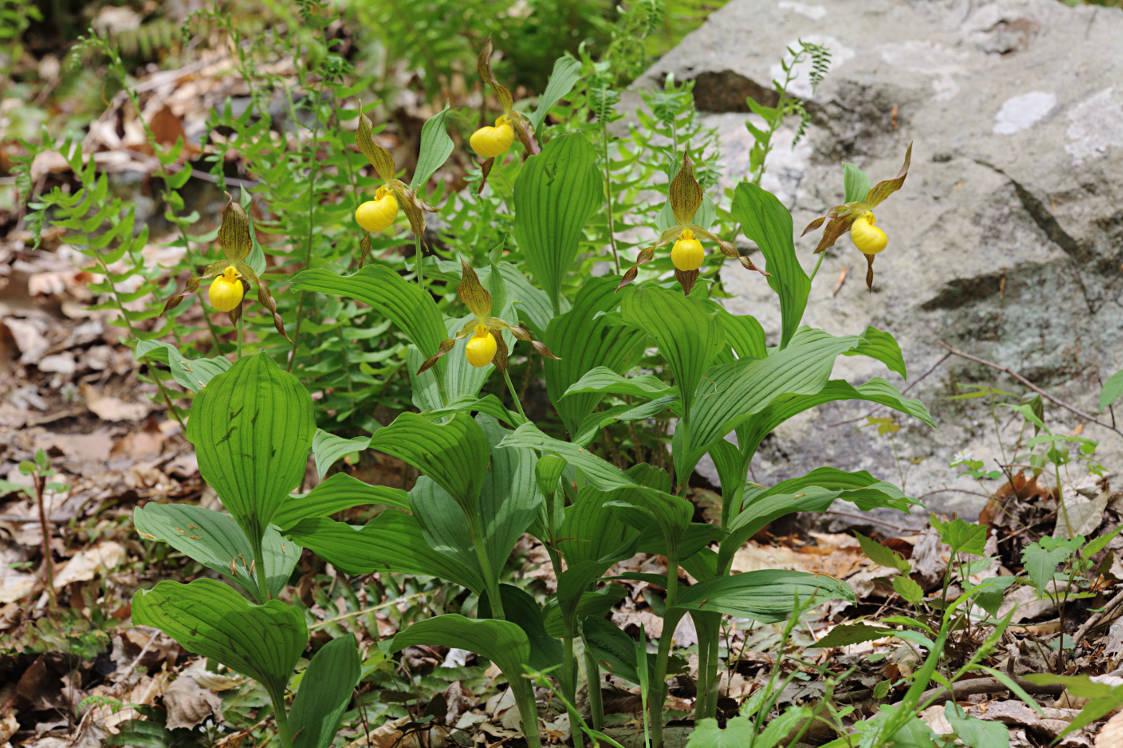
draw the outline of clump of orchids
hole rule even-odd
[[[912,144],[910,143],[906,151],[903,164],[896,177],[879,182],[868,190],[863,198],[832,207],[827,215],[815,219],[806,227],[801,235],[805,235],[826,223],[822,236],[814,252],[818,254],[831,247],[848,229],[854,246],[866,257],[868,266],[866,280],[867,288],[872,291],[874,275],[873,268],[875,256],[886,248],[889,240],[884,231],[877,226],[873,209],[904,184],[910,165]]]
[[[465,346],[465,357],[473,367],[482,367],[492,363],[505,374],[507,369],[508,349],[501,333],[508,329],[517,339],[530,343],[540,355],[558,359],[543,343],[534,340],[526,329],[491,316],[493,303],[490,293],[482,286],[475,271],[465,260],[461,259],[462,277],[457,289],[458,296],[475,318],[463,326],[453,338],[442,341],[436,354],[424,362],[418,370],[418,375],[433,366],[437,360],[452,350],[458,340],[471,336]]]
[[[534,137],[533,129],[528,118],[513,108],[514,100],[509,90],[495,79],[490,67],[490,59],[493,52],[493,43],[489,37],[478,55],[477,68],[480,77],[494,92],[504,113],[495,120],[494,126],[485,126],[476,130],[469,139],[469,145],[484,161],[482,169],[485,180],[490,171],[495,159],[505,153],[517,137],[524,146],[527,156],[535,154],[540,150]]]
[[[693,222],[695,216],[703,201],[703,191],[693,172],[693,164],[688,151],[684,151],[680,169],[670,182],[668,196],[676,224],[663,231],[656,243],[640,250],[636,262],[623,276],[617,290],[632,282],[636,277],[640,266],[654,259],[655,251],[674,241],[670,256],[675,269],[675,276],[685,293],[689,294],[696,281],[705,256],[705,249],[697,237],[701,237],[714,242],[725,257],[735,258],[747,269],[767,274],[755,266],[747,257],[741,256],[734,244],[722,239]]]
[[[360,114],[359,126],[356,131],[356,141],[360,150],[366,157],[383,183],[375,192],[374,199],[362,202],[355,211],[355,219],[361,228],[368,232],[381,232],[390,227],[396,218],[400,207],[408,218],[411,232],[419,239],[423,239],[425,224],[424,211],[435,212],[435,208],[422,201],[411,187],[396,177],[396,167],[392,154],[374,142],[372,122],[365,114]]]
[[[218,234],[218,240],[225,258],[207,265],[199,276],[190,278],[184,288],[166,301],[162,313],[178,305],[187,294],[194,293],[205,280],[212,279],[208,291],[209,301],[216,310],[227,313],[232,322],[237,322],[241,315],[244,297],[251,284],[257,289],[258,301],[270,311],[275,327],[281,335],[288,339],[274,300],[265,284],[245,261],[252,248],[249,217],[244,208],[227,194],[228,204],[223,208],[221,225]]]

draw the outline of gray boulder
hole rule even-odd
[[[636,86],[659,85],[667,74],[695,82],[695,101],[722,140],[726,188],[746,175],[751,137],[744,127],[746,94],[767,98],[783,49],[803,38],[830,47],[833,57],[831,73],[813,94],[805,76],[795,86],[815,118],[804,142],[790,149],[791,131],[777,135],[764,182],[793,212],[797,231],[842,200],[842,161],[855,162],[877,180],[895,176],[908,143],[915,142],[909,180],[877,210],[878,225],[890,236],[889,248],[877,257],[874,292],[865,290],[865,259],[844,236],[829,253],[815,281],[805,322],[838,334],[858,332],[871,323],[899,338],[913,382],[946,356],[940,341],[1018,372],[1048,392],[1089,414],[1096,414],[1101,382],[1123,366],[1123,10],[1090,6],[1070,8],[1054,0],[935,1],[855,0],[733,0],[650,69]],[[940,425],[935,431],[900,418],[901,432],[881,437],[865,418],[889,415],[861,403],[825,407],[787,423],[762,448],[753,468],[757,481],[772,482],[826,464],[861,470],[901,483],[934,511],[974,518],[997,481],[981,485],[948,467],[960,452],[985,460],[989,469],[1010,461],[1023,419],[1005,408],[992,413],[986,398],[950,399],[982,383],[1022,393],[1025,389],[998,372],[953,356],[909,390],[926,403]],[[761,277],[728,263],[723,272],[732,311],[754,313],[770,332],[779,329],[779,309]],[[1101,441],[1096,458],[1111,471],[1123,463],[1123,437],[1047,401],[1046,421],[1057,433],[1075,433]],[[877,363],[849,357],[837,365],[834,374],[863,379],[887,374]],[[817,233],[796,240],[806,270],[813,268]],[[1061,479],[1079,481],[1088,471],[1075,463]]]

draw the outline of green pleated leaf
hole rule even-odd
[[[865,199],[871,187],[871,180],[868,174],[855,164],[844,161],[843,165],[844,173],[844,203],[860,201]]]
[[[709,445],[746,421],[750,416],[763,410],[776,398],[787,395],[812,395],[821,391],[827,384],[837,356],[858,348],[864,337],[856,335],[836,337],[818,329],[802,328],[787,346],[763,359],[740,359],[734,362],[710,367],[697,388],[691,419],[679,425],[674,436],[674,457],[677,475],[689,475]],[[869,346],[877,352],[884,352],[876,346]]]
[[[165,542],[194,560],[222,574],[238,584],[252,596],[256,597],[259,592],[255,575],[250,575],[249,570],[254,561],[254,552],[243,531],[231,516],[196,505],[180,504],[158,504],[151,502],[134,510],[133,519],[137,532],[146,538]],[[275,597],[284,587],[301,555],[302,547],[281,537],[275,529],[269,528],[263,537],[263,549],[266,588]]]
[[[756,318],[749,315],[734,315],[721,307],[718,315],[725,330],[727,340],[739,358],[763,358],[767,355],[765,334],[762,326]]]
[[[589,371],[565,391],[563,397],[573,394],[592,393],[627,395],[650,398],[666,395],[673,389],[657,377],[649,374],[626,377],[607,367],[598,366]]]
[[[624,298],[622,305],[622,317],[629,324],[648,333],[655,340],[660,352],[671,368],[680,397],[684,419],[689,420],[691,403],[703,371],[712,361],[725,341],[724,330],[712,306],[696,297],[688,297],[670,290],[653,286],[638,289]]]
[[[581,422],[573,436],[574,443],[585,446],[591,443],[602,428],[613,423],[648,419],[662,414],[668,410],[678,415],[678,394],[671,394],[632,406],[622,405],[588,414]]]
[[[729,615],[764,622],[776,622],[788,619],[795,608],[795,599],[797,595],[801,604],[813,599],[820,603],[835,599],[854,601],[854,593],[842,582],[826,576],[785,570],[762,570],[712,578],[681,591],[676,607],[692,611],[716,611]]]
[[[282,505],[273,518],[273,523],[283,531],[305,519],[324,517],[355,506],[380,505],[407,511],[409,505],[407,492],[401,489],[385,486],[371,485],[343,473],[336,473],[304,495],[289,497]]]
[[[189,391],[196,392],[205,386],[215,376],[229,369],[232,364],[224,357],[192,359],[186,358],[173,346],[165,342],[154,340],[139,340],[134,350],[134,356],[138,361],[153,359],[167,364],[175,381]]]
[[[872,327],[867,327],[860,337],[859,343],[853,349],[846,351],[844,355],[853,356],[861,355],[881,361],[892,371],[899,374],[903,378],[907,378],[907,372],[900,347],[896,340],[891,334]]]
[[[545,90],[539,98],[538,104],[534,112],[529,117],[532,129],[536,132],[548,114],[550,108],[571,91],[574,86],[580,79],[581,64],[574,58],[566,56],[556,60]]]
[[[449,113],[449,107],[447,103],[445,107],[439,112],[428,119],[422,127],[418,160],[410,186],[414,191],[422,189],[432,175],[448,158],[454,149],[454,143],[447,133],[445,121]]]
[[[751,457],[762,440],[776,427],[798,413],[824,403],[835,401],[862,400],[881,404],[916,418],[933,427],[934,422],[926,407],[920,400],[904,397],[897,388],[884,379],[876,377],[856,387],[842,380],[831,380],[816,393],[807,395],[789,395],[776,398],[764,409],[744,420],[738,427],[738,436],[743,454]]]
[[[594,368],[602,367],[621,374],[637,363],[642,353],[645,337],[643,332],[621,323],[606,313],[616,308],[621,296],[615,293],[616,281],[610,277],[592,279],[579,290],[570,311],[554,318],[550,323],[542,340],[560,360],[542,359],[549,399],[554,404],[570,435],[575,436],[583,420],[593,412],[604,396],[600,391],[565,395],[568,389]]]
[[[473,419],[463,414],[458,414],[445,424],[437,424],[420,415],[407,412],[398,416],[393,423],[379,430],[372,436],[370,447],[399,458],[412,465],[447,491],[466,511],[475,504],[479,496],[489,458],[488,442],[485,433]]]
[[[524,320],[538,338],[545,332],[554,314],[548,294],[534,286],[517,266],[508,262],[502,262],[497,265],[511,303],[517,311],[520,318]]]
[[[361,675],[360,661],[355,640],[350,634],[333,639],[320,649],[312,659],[303,675],[289,714],[289,722],[294,748],[328,748],[337,731],[343,714]]]
[[[795,253],[791,214],[773,194],[748,181],[742,181],[735,190],[731,213],[740,224],[745,235],[757,244],[765,258],[769,284],[780,299],[782,327],[781,348],[787,346],[798,328],[805,309],[811,284]]]
[[[195,447],[201,475],[217,492],[224,505],[252,541],[261,537],[273,516],[302,478],[315,427],[312,399],[296,378],[280,369],[264,354],[243,357],[225,373],[216,376],[192,401],[186,436]]]
[[[312,450],[317,472],[322,478],[327,472],[338,460],[347,455],[365,450],[369,445],[369,437],[355,437],[349,439],[337,436],[321,429],[317,429],[314,434],[312,444]]]
[[[506,620],[514,623],[520,627],[527,636],[529,647],[529,665],[536,670],[547,670],[563,664],[563,650],[561,641],[547,633],[543,610],[531,595],[519,588],[508,584],[502,584],[500,590]],[[481,599],[481,617],[491,617],[486,607],[487,597]]]
[[[441,341],[446,338],[446,330],[442,315],[431,295],[414,284],[407,281],[391,269],[380,265],[367,265],[351,276],[343,276],[321,269],[304,270],[293,278],[292,287],[297,290],[312,291],[349,298],[368,304],[388,319],[427,357],[436,353]]]
[[[562,281],[572,268],[577,255],[583,227],[603,202],[603,187],[595,150],[581,134],[572,133],[559,136],[547,143],[540,154],[530,157],[524,164],[514,184],[515,236],[534,278],[550,297],[555,310],[560,309],[560,294]]]
[[[473,652],[494,662],[504,674],[513,688],[520,687],[529,688],[529,684],[522,676],[524,666],[529,664],[530,646],[525,632],[516,624],[508,621],[495,619],[470,619],[457,614],[446,614],[417,622],[395,636],[390,645],[391,651],[395,652],[410,646],[423,645],[455,647]]]
[[[1123,395],[1123,369],[1113,374],[1104,384],[1100,396],[1100,411],[1105,410]]]
[[[229,586],[212,579],[197,579],[188,584],[164,580],[150,590],[137,591],[132,600],[132,623],[158,628],[193,653],[213,659],[240,673],[258,680],[276,700],[280,700],[297,661],[304,649],[308,638],[303,612],[276,599],[262,605],[252,605]]]
[[[345,523],[325,518],[304,520],[286,531],[287,536],[348,574],[363,574],[381,570],[430,576],[449,581],[479,593],[484,589],[476,562],[470,566],[434,545],[433,538],[426,533],[414,517],[394,510],[384,512],[361,528],[355,528]]]
[[[592,485],[602,491],[610,491],[635,488],[640,488],[629,476],[612,464],[594,455],[587,450],[571,442],[555,439],[543,433],[532,422],[521,426],[500,442],[500,446],[529,448],[543,454],[551,454],[560,457],[582,472]]]

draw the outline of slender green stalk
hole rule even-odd
[[[237,326],[237,358],[240,359],[243,354],[244,324],[243,322],[244,318],[244,309],[242,309],[238,317]]]
[[[511,379],[507,368],[504,368],[502,372],[504,379],[506,383],[514,404],[519,414],[523,419],[524,421],[528,420],[520,400]]]
[[[278,736],[282,748],[292,748],[293,744],[287,720],[287,713],[285,707],[283,693],[275,693],[270,689],[270,697],[273,707]]]
[[[616,273],[620,274],[621,268],[615,236],[614,225],[613,200],[608,144],[607,124],[606,119],[601,120],[602,149],[604,164],[607,215],[610,244]]]
[[[477,560],[480,565],[493,618],[505,619],[505,615],[499,589],[498,581],[493,573],[486,546],[486,540],[478,519],[468,516],[470,538],[476,553]]]
[[[423,274],[423,255],[420,236],[415,235],[415,273],[417,282],[419,287],[424,287]]]
[[[315,162],[315,150],[319,139],[321,106],[318,96],[315,106],[316,117],[312,145],[312,161],[311,176],[308,193],[308,227],[306,239],[306,252],[303,267],[310,267],[312,255],[312,243],[314,231],[314,213],[316,202],[316,183],[319,172],[319,166]],[[293,369],[298,347],[304,308],[307,292],[301,290],[296,315],[296,325],[292,340],[292,347],[287,369],[290,373]],[[318,90],[317,95],[323,92]]]
[[[673,641],[674,631],[685,612],[674,608],[677,598],[678,576],[678,560],[668,558],[666,608],[668,612],[664,617],[662,633],[660,637],[656,656],[655,669],[650,686],[651,694],[648,704],[648,711],[652,735],[652,744],[658,748],[663,747],[663,708],[667,691],[666,679],[669,657]]]
[[[577,678],[577,667],[574,649],[574,637],[572,633],[568,632],[563,638],[563,662],[560,680],[567,699],[570,704],[576,704]],[[570,713],[571,734],[574,748],[582,748],[584,743],[583,734],[579,729],[575,729],[577,722],[576,707],[566,708]]]
[[[585,673],[588,692],[591,722],[594,730],[602,730],[604,726],[604,709],[600,683],[600,665],[589,649],[588,643],[584,642],[584,649],[583,656],[585,667]]]
[[[253,562],[254,571],[253,576],[257,584],[259,601],[263,603],[269,600],[271,597],[266,580],[266,569],[264,557],[262,539],[260,533],[255,533],[251,540],[251,545],[254,557]]]
[[[823,252],[819,253],[817,262],[809,278],[809,283],[813,281],[817,274],[824,259],[826,255],[825,249]]]

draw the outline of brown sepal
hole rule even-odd
[[[641,250],[638,254],[635,264],[624,273],[621,280],[616,289],[617,292],[630,283],[636,278],[640,266],[652,260],[654,257],[655,249],[660,245],[652,245]]]
[[[489,292],[481,285],[475,270],[461,257],[462,277],[457,289],[457,294],[460,299],[477,318],[488,318],[492,308],[492,298]]]
[[[245,262],[240,261],[235,264],[235,268],[242,277],[244,288],[247,288],[246,279],[257,287],[257,295],[259,303],[271,313],[275,327],[285,339],[291,341],[284,328],[283,320],[277,310],[276,303],[265,284]]]
[[[457,339],[455,337],[441,341],[437,354],[426,360],[417,371],[418,376],[433,366],[437,360],[449,352],[454,346]]]
[[[356,131],[356,141],[359,148],[380,178],[388,182],[394,178],[396,169],[392,155],[385,149],[379,146],[374,142],[372,124],[369,118],[364,114],[360,114],[359,126]]]
[[[495,158],[490,158],[481,163],[481,178],[477,192],[478,195],[481,194],[485,186],[489,175],[495,162]]]
[[[398,200],[401,208],[406,215],[410,225],[411,232],[423,242],[426,224],[423,211],[430,208],[416,197],[416,193],[400,180],[392,179],[387,184]]]
[[[226,193],[228,201],[222,212],[222,219],[218,234],[218,240],[226,258],[232,262],[244,260],[252,248],[249,217],[243,207],[232,199],[230,195]]]
[[[493,330],[490,333],[497,343],[497,347],[496,352],[492,360],[492,364],[501,372],[505,372],[508,367],[509,350],[500,332]]]
[[[874,266],[875,255],[865,255],[868,266],[866,280],[867,289],[871,294],[872,292],[874,276],[873,264]]]
[[[693,165],[686,149],[683,154],[682,166],[669,184],[669,199],[676,221],[681,225],[689,225],[703,200],[703,192],[693,173]]]
[[[873,186],[867,194],[865,202],[870,209],[879,204],[891,194],[903,186],[910,167],[912,143],[908,146],[903,164],[896,177],[892,179],[882,181]]]
[[[512,111],[507,114],[508,120],[510,120],[516,135],[524,147],[524,152],[523,156],[524,160],[530,156],[540,153],[540,148],[538,145],[532,129],[531,129],[529,120],[517,112]]]
[[[505,112],[511,109],[513,102],[510,92],[495,79],[490,68],[490,58],[494,50],[492,39],[488,37],[479,54],[477,61],[477,70],[481,79],[494,90],[501,107]]]
[[[699,276],[699,270],[682,271],[675,268],[675,277],[684,291],[684,294],[688,295],[694,286]]]
[[[804,236],[808,233],[820,227],[826,220],[828,216],[820,216],[809,223],[799,236]]]
[[[359,263],[359,268],[362,268],[372,249],[370,234],[366,232],[360,242],[361,252]]]
[[[814,251],[816,255],[833,246],[847,231],[852,223],[855,217],[848,214],[841,214],[843,215],[832,216],[823,231],[821,238]]]

